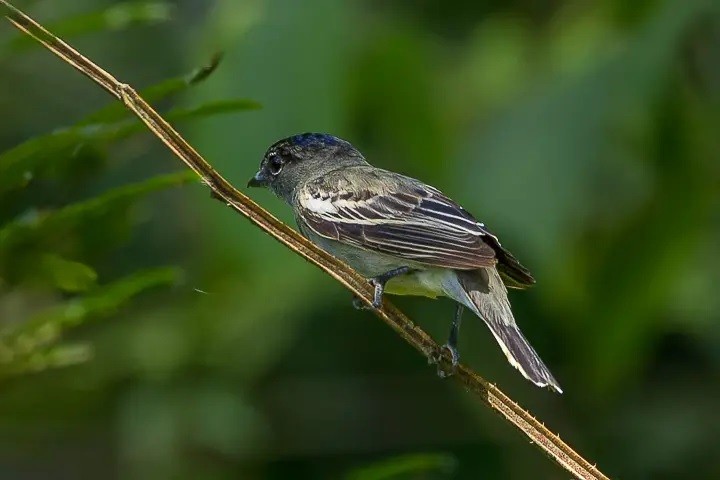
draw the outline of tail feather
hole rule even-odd
[[[457,277],[462,291],[460,297],[454,299],[464,304],[485,321],[507,358],[510,364],[519,370],[524,377],[540,387],[548,387],[562,394],[560,386],[546,366],[521,332],[515,322],[507,295],[507,290],[499,273],[495,268],[490,267],[472,271],[457,271]]]
[[[502,247],[494,236],[483,237],[487,243],[489,243],[494,250],[498,261],[496,267],[507,288],[523,289],[527,288],[535,284],[535,280],[530,271],[519,262],[509,251]]]

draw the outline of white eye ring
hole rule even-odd
[[[269,158],[268,164],[268,168],[270,172],[273,176],[278,175],[281,171],[283,167],[284,163],[278,155],[274,155]]]

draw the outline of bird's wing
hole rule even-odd
[[[335,171],[303,186],[296,194],[299,221],[320,236],[365,249],[399,257],[424,265],[457,269],[473,269],[496,265],[496,252],[485,240],[488,236],[497,241],[483,226],[461,207],[434,188],[409,178],[379,169],[361,167]]]

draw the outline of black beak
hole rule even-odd
[[[268,179],[266,174],[261,170],[256,173],[254,177],[250,179],[247,185],[249,187],[266,187],[268,183]]]

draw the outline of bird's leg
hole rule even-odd
[[[448,372],[438,366],[438,376],[444,378],[453,374],[459,362],[458,341],[459,331],[461,324],[464,308],[462,304],[458,304],[456,310],[454,318],[451,327],[447,343],[441,347],[449,351],[451,358],[451,370]]]
[[[458,304],[456,308],[455,316],[454,316],[449,335],[448,340],[445,346],[451,353],[453,368],[459,363],[458,340],[460,327],[461,325],[464,308],[462,304]]]
[[[412,271],[411,267],[404,266],[402,267],[396,268],[387,272],[370,279],[370,282],[375,288],[374,292],[373,307],[379,309],[382,305],[382,299],[386,283],[393,278],[402,275],[406,274]]]

